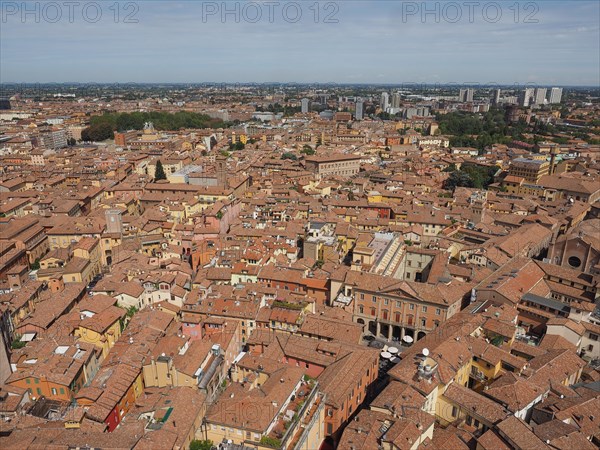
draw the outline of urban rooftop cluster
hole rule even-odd
[[[196,85],[176,86],[132,85],[117,92],[96,85],[91,93],[72,85],[6,90],[0,102],[0,449],[97,449],[286,450],[594,450],[600,446],[600,108],[598,90],[553,87],[484,89],[441,87],[248,85],[229,86]]]

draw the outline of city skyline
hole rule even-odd
[[[501,16],[496,22],[490,13],[475,9],[470,22],[467,9],[450,11],[446,4],[430,2],[419,12],[421,2],[376,2],[367,10],[363,2],[300,4],[301,18],[294,22],[298,10],[275,11],[270,23],[265,9],[256,23],[249,22],[253,17],[246,3],[228,2],[232,12],[211,10],[207,6],[222,4],[214,2],[171,4],[160,2],[136,2],[137,10],[125,10],[125,4],[119,4],[119,12],[104,5],[101,19],[94,23],[89,10],[85,19],[81,10],[68,17],[68,11],[35,10],[36,3],[3,2],[0,79],[4,82],[88,82],[109,83],[129,81],[138,83],[251,82],[263,83],[274,82],[362,84],[368,83],[387,84],[400,81],[422,83],[461,83],[536,84],[542,86],[594,86],[600,83],[599,63],[600,37],[597,19],[600,6],[597,2],[578,1],[564,5],[557,2],[536,3],[537,10],[525,10],[525,3],[518,3],[518,13],[510,3],[501,2]],[[5,5],[14,3],[19,9],[9,11]],[[61,19],[50,23],[58,11]],[[128,15],[138,22],[126,22]],[[282,8],[291,3],[281,2]]]

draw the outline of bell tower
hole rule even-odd
[[[216,166],[217,184],[222,187],[226,188],[228,187],[227,174],[227,159],[224,155],[219,155],[216,159]]]

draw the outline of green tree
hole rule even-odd
[[[446,172],[453,172],[457,170],[456,167],[455,163],[452,163],[441,171]]]
[[[210,450],[213,446],[213,442],[210,440],[191,440],[189,449],[192,450]]]
[[[467,173],[460,171],[456,171],[451,173],[449,177],[446,181],[444,185],[445,189],[453,190],[457,187],[474,187],[474,183],[472,178]]]
[[[155,173],[155,181],[162,180],[166,180],[167,178],[166,174],[165,174],[163,166],[161,161],[159,159],[156,164]]]
[[[152,122],[157,130],[178,130],[182,128],[189,128],[193,129],[206,128],[224,128],[230,125],[220,119],[212,118],[207,115],[186,111],[180,111],[175,113],[159,112],[106,113],[102,115],[92,117],[90,123],[90,127],[96,126],[101,124],[106,125],[112,130],[124,131],[131,130],[142,130],[146,122]]]
[[[287,152],[282,154],[281,159],[284,159],[297,160],[297,156],[290,152]]]
[[[101,141],[113,138],[114,137],[113,128],[110,123],[100,122],[91,125],[83,130],[82,131],[82,141]]]
[[[27,342],[21,341],[21,336],[22,335],[16,334],[13,341],[12,340],[11,347],[13,349],[18,349],[22,348],[26,346]]]
[[[134,316],[139,310],[137,307],[133,306],[127,308],[126,316],[130,318]]]
[[[481,166],[473,164],[463,164],[460,170],[454,170],[444,184],[445,189],[452,190],[458,187],[471,187],[481,189],[486,189],[494,180],[494,174],[500,169],[496,166]]]
[[[310,155],[314,155],[316,152],[310,145],[306,144],[302,147],[302,149],[300,153],[310,156]]]

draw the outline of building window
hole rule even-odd
[[[452,417],[457,417],[458,412],[458,408],[455,406],[453,406],[452,409]]]
[[[422,312],[427,312],[427,306],[422,306]]]
[[[414,310],[415,309],[415,305],[413,304],[409,304],[409,308],[410,310]]]
[[[440,308],[436,308],[435,314],[439,316],[441,314],[441,310]]]
[[[41,388],[36,388],[36,389],[38,396],[41,396],[42,394]]]
[[[571,267],[576,268],[580,267],[581,265],[581,259],[575,256],[572,256],[568,258],[568,263]]]
[[[372,301],[375,303],[377,300],[377,298],[374,294],[372,297]]]
[[[359,313],[362,314],[364,313],[364,309],[363,305],[359,305]]]
[[[389,300],[387,299],[388,298],[384,299],[384,305],[388,305],[389,304]]]
[[[376,315],[376,310],[373,306],[371,309],[371,315],[374,316]]]
[[[327,426],[327,434],[330,435],[333,433],[333,428],[331,423],[328,423]]]
[[[426,319],[424,318],[422,319],[421,320],[421,325],[422,327],[426,327]]]

